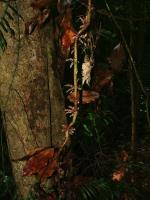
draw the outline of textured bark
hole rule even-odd
[[[17,0],[14,4],[24,19],[24,21],[20,19],[16,16],[14,21],[11,22],[11,26],[15,29],[16,35],[15,37],[10,37],[10,35],[6,35],[8,45],[6,50],[0,59],[0,67],[1,71],[0,76],[0,102],[1,110],[5,112],[5,122],[7,139],[11,160],[15,160],[23,157],[31,150],[37,147],[58,146],[62,143],[64,136],[61,131],[63,125],[65,121],[63,97],[57,73],[56,67],[53,62],[54,52],[55,51],[53,41],[53,28],[51,22],[47,22],[41,30],[36,29],[32,35],[28,37],[25,36],[24,29],[25,22],[30,21],[31,18],[35,16],[36,12],[30,6],[30,1]],[[12,161],[13,171],[19,193],[22,197],[26,197],[29,191],[36,181],[35,177],[22,177],[22,169],[24,165],[24,161]]]

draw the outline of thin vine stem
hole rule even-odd
[[[67,130],[65,132],[65,140],[62,145],[60,152],[67,143],[70,137],[68,136],[70,136],[69,132],[70,130],[74,125],[76,121],[78,113],[78,41],[80,37],[86,30],[90,24],[91,18],[92,4],[92,0],[88,0],[87,14],[86,14],[82,28],[80,29],[76,35],[74,43],[74,57],[73,61],[74,69],[74,87],[73,85],[74,91],[74,109],[75,111],[73,115],[72,120],[67,127]]]

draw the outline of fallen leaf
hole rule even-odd
[[[42,170],[47,166],[49,161],[54,155],[54,148],[47,148],[49,149],[45,149],[36,153],[31,157],[29,159],[26,163],[25,167],[23,169],[23,176],[29,176],[33,174],[34,174],[38,173],[37,174],[41,173],[41,169]]]
[[[42,182],[47,178],[52,176],[54,172],[56,172],[57,171],[59,167],[58,162],[58,158],[57,160],[58,156],[58,154],[59,153],[55,152],[53,157],[49,162],[47,166],[42,170],[39,172],[40,178],[41,178],[41,182]]]

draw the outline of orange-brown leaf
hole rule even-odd
[[[124,166],[120,168],[114,172],[113,172],[112,176],[112,180],[115,181],[119,182],[124,178],[125,174],[125,172],[126,168]]]
[[[73,26],[72,21],[72,9],[69,7],[67,7],[62,20],[60,24],[60,26],[63,30],[63,34],[61,38],[61,49],[63,54],[66,55],[69,48],[72,44],[73,44],[76,33]]]
[[[47,178],[53,175],[53,173],[57,171],[58,167],[59,167],[57,159],[58,155],[57,151],[56,153],[55,151],[54,157],[50,160],[48,164],[44,169],[39,172],[41,173],[39,173],[41,178],[41,182],[45,180]]]
[[[40,171],[44,169],[48,164],[49,160],[54,156],[54,148],[47,148],[49,149],[44,149],[44,150],[37,153],[32,156],[26,163],[25,167],[23,169],[23,175],[25,176],[29,176],[33,174],[40,173]]]
[[[61,44],[63,49],[68,49],[71,45],[72,44],[73,44],[76,33],[70,29],[67,29],[64,33],[61,40]]]

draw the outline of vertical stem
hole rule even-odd
[[[78,38],[75,39],[74,48],[74,96],[75,98],[74,105],[76,109],[78,101],[77,94],[78,96],[77,92],[78,93],[77,89],[78,91],[78,85],[77,76],[78,70],[77,63],[78,65],[77,61],[78,63],[78,57],[77,46]]]
[[[137,133],[136,132],[137,122],[136,113],[137,115],[136,108],[136,98],[135,100],[136,96],[135,94],[136,92],[136,85],[133,67],[130,58],[129,61],[129,76],[130,84],[131,100],[131,152],[133,157],[134,157],[136,145],[136,137]],[[134,38],[133,29],[134,25],[132,21],[133,20],[131,20],[129,24],[130,28],[129,31],[130,29],[130,48],[133,55],[134,53]],[[133,4],[132,0],[129,4],[129,6],[131,17],[132,18],[132,2]]]
[[[134,76],[132,68],[132,65],[129,59],[129,75],[130,83],[131,99],[131,151],[133,156],[135,154],[136,142],[136,110],[135,99],[135,95],[134,80]]]
[[[91,9],[92,2],[91,4],[92,0],[88,0],[88,4],[87,13],[85,19],[85,24],[84,22],[83,26],[78,32],[75,38],[74,45],[74,64],[73,62],[74,66],[74,109],[75,111],[73,115],[72,120],[69,124],[66,131],[65,132],[65,141],[63,143],[59,152],[61,152],[63,148],[67,142],[69,138],[69,129],[75,124],[78,113],[78,75],[77,77],[78,73],[78,42],[79,38],[86,30],[90,24],[91,16],[92,7]]]

